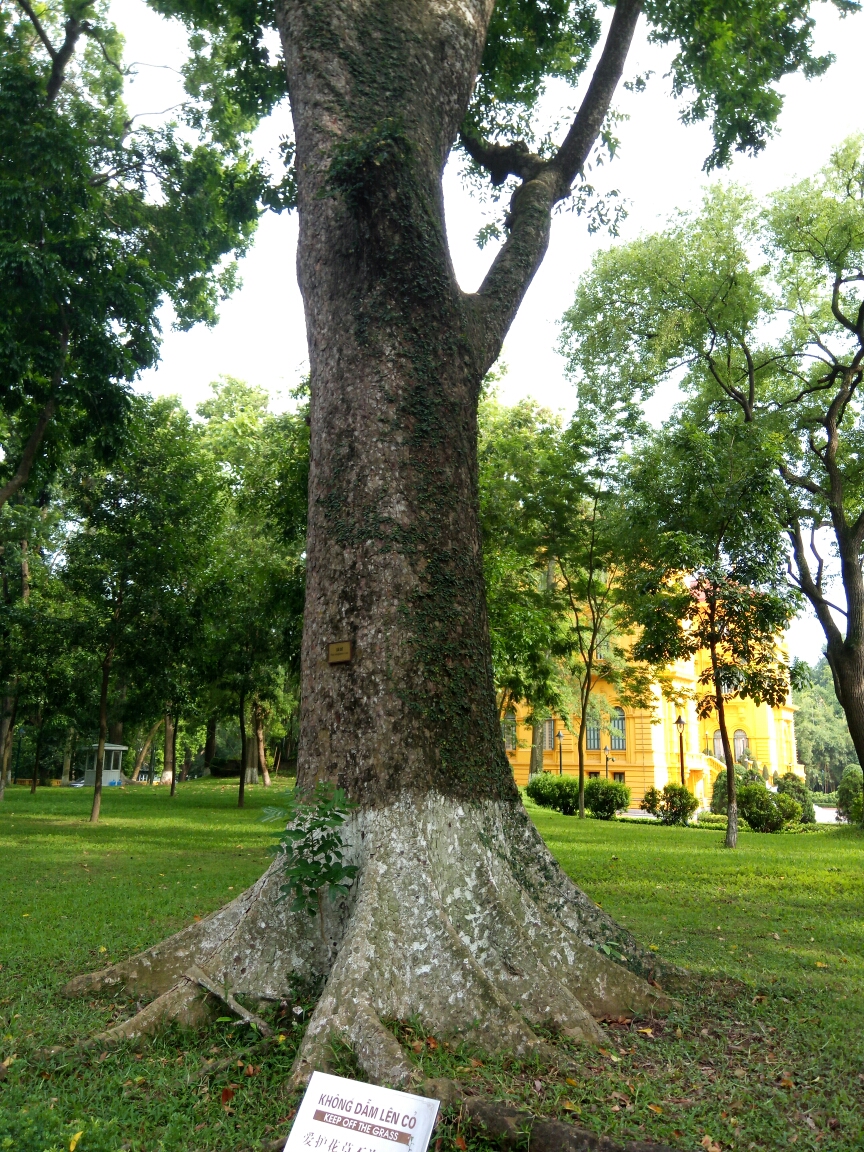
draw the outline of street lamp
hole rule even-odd
[[[615,762],[614,757],[611,757],[609,745],[608,745],[603,748],[605,759],[605,776],[608,781],[609,775],[609,766],[610,760],[613,764]]]
[[[559,748],[559,775],[563,777],[563,729],[558,730],[557,737]]]
[[[679,737],[679,749],[680,767],[681,783],[682,787],[686,787],[685,780],[684,753],[683,733],[684,735],[685,722],[680,713],[675,722]]]

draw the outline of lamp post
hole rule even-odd
[[[685,722],[680,713],[675,722],[679,737],[679,751],[680,767],[681,783],[682,787],[686,787],[685,778],[684,753],[683,733],[684,735]]]
[[[613,764],[615,762],[614,758],[610,754],[610,749],[608,745],[603,748],[605,759],[605,777],[608,781],[609,775],[609,766],[610,760]]]
[[[563,776],[563,730],[559,729],[557,736],[559,751],[559,776]]]

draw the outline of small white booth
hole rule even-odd
[[[122,786],[124,782],[122,775],[122,756],[129,747],[107,743],[104,746],[104,755],[102,781],[103,786]],[[92,787],[95,783],[98,743],[83,749],[86,755],[84,779],[83,783],[85,787]]]

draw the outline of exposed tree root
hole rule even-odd
[[[101,1040],[132,1038],[149,1033],[164,1019],[196,1024],[208,1011],[206,999],[216,997],[244,1019],[263,1025],[236,997],[265,1001],[291,996],[295,982],[326,978],[326,986],[309,1024],[294,1070],[298,1083],[331,1063],[334,1038],[350,1044],[362,1069],[374,1081],[402,1085],[411,1075],[412,1065],[382,1020],[418,1018],[437,1035],[466,1038],[491,1052],[506,1050],[521,1055],[544,1047],[535,1029],[552,1029],[572,1039],[596,1043],[604,1039],[596,1018],[661,1013],[672,1003],[655,981],[675,973],[658,971],[656,959],[573,885],[551,856],[520,805],[488,802],[469,806],[436,795],[420,799],[408,796],[384,810],[355,812],[347,832],[348,855],[360,870],[348,898],[323,907],[322,918],[290,913],[287,902],[278,900],[281,881],[278,860],[254,886],[221,910],[128,961],[72,980],[65,990],[70,995],[117,988],[157,997],[136,1016],[102,1034]],[[596,950],[607,946],[623,963]]]

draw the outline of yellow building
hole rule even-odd
[[[658,685],[653,686],[654,702],[652,709],[621,708],[612,686],[601,681],[594,690],[606,698],[608,720],[600,725],[589,725],[586,737],[585,760],[586,777],[599,776],[622,781],[631,789],[631,807],[637,809],[646,789],[681,782],[681,744],[676,719],[683,719],[683,755],[685,784],[703,804],[708,805],[716,775],[725,768],[721,739],[715,714],[699,721],[693,701],[681,709],[664,698]],[[726,705],[727,726],[736,759],[749,759],[767,767],[771,776],[792,772],[804,779],[804,767],[797,763],[794,726],[794,708],[790,699],[780,708],[754,704],[752,700],[730,700]],[[576,738],[558,718],[543,723],[544,770],[578,776]],[[524,708],[504,718],[503,726],[506,750],[518,785],[528,783],[532,734]],[[695,695],[707,656],[700,653],[694,660],[679,662],[669,669],[673,686],[684,697]],[[578,732],[578,721],[572,720],[571,729]]]

